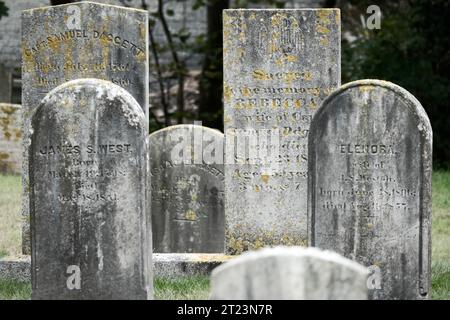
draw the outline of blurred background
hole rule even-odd
[[[448,118],[450,86],[450,25],[447,20],[450,15],[450,0],[355,1],[335,0],[130,0],[97,0],[97,2],[144,9],[150,12],[150,122],[152,131],[171,125],[201,120],[203,125],[222,130],[222,37],[221,12],[227,8],[309,8],[332,7],[340,8],[342,21],[342,84],[357,79],[372,78],[391,81],[405,88],[418,98],[430,117],[434,133],[434,168],[450,169],[450,123]],[[0,0],[0,103],[21,104],[21,75],[20,10],[43,6],[62,4],[79,1],[49,0]],[[370,29],[367,25],[368,17],[367,8],[375,3],[381,10],[380,28]],[[19,139],[20,132],[11,135]],[[0,172],[2,158],[0,153]]]

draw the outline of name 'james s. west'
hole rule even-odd
[[[132,152],[131,144],[110,144],[88,145],[84,146],[76,145],[48,145],[40,147],[39,152],[42,155],[76,155],[80,154],[84,152],[88,154],[103,154],[128,153]]]

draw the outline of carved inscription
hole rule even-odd
[[[373,299],[421,299],[427,297],[429,288],[431,188],[431,129],[428,118],[417,100],[403,89],[385,81],[363,80],[347,84],[331,95],[318,111],[312,122],[309,140],[309,245],[335,251],[372,269],[368,296]]]
[[[234,253],[264,245],[287,244],[304,244],[306,240],[306,187],[308,152],[307,139],[312,118],[322,100],[338,86],[340,81],[339,50],[339,13],[334,10],[266,10],[226,10],[224,14],[224,120],[227,145],[234,143],[239,146],[239,139],[248,134],[248,140],[257,142],[249,147],[259,151],[267,149],[270,156],[260,154],[255,158],[249,154],[231,154],[227,148],[227,159],[233,160],[226,175],[226,190],[228,194],[226,211],[229,216],[228,235],[229,252]],[[328,43],[322,43],[323,33],[318,31],[319,26],[326,26]],[[239,201],[244,193],[246,198],[243,205],[235,206],[231,202]],[[265,130],[263,134],[271,137],[266,141],[259,130]],[[272,148],[275,144],[279,145],[279,150]]]
[[[24,141],[28,141],[29,135],[30,120],[41,100],[52,90],[58,86],[75,79],[88,78],[107,80],[127,90],[138,102],[145,114],[148,114],[148,77],[149,73],[148,56],[148,11],[88,2],[79,3],[26,10],[22,12],[22,103],[24,110],[23,132],[25,133]],[[26,255],[30,253],[29,245],[28,174],[28,147],[24,145],[24,166],[23,221],[23,250]]]
[[[211,253],[224,252],[224,202],[223,147],[223,134],[218,131],[197,125],[179,125],[156,131],[150,135],[151,178],[153,243],[155,252],[184,252]],[[219,155],[216,161],[207,161],[216,159],[210,154]]]

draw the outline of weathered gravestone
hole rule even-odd
[[[24,114],[24,173],[23,218],[25,222],[23,229],[23,252],[29,254],[29,242],[28,177],[27,150],[29,143],[28,130],[31,117],[34,111],[46,94],[55,87],[70,80],[82,78],[96,78],[110,81],[126,89],[138,102],[146,115],[148,111],[148,15],[146,11],[87,2],[40,8],[23,11],[22,18],[22,94]]]
[[[226,233],[226,249],[229,254],[238,254],[245,250],[272,245],[305,245],[307,241],[307,137],[312,116],[323,99],[340,84],[340,11],[336,9],[300,10],[224,10],[224,121],[226,146],[225,197]]]
[[[283,300],[288,299],[295,300],[323,299],[330,300],[367,299],[367,288],[366,284],[368,272],[366,268],[333,252],[322,251],[315,248],[287,247],[278,247],[252,252],[248,252],[220,266],[213,271],[211,281],[213,299],[254,300]]]
[[[0,174],[20,174],[22,170],[21,162],[22,158],[22,119],[21,115],[22,109],[20,105],[4,103],[0,103]]]
[[[310,245],[335,251],[371,268],[372,273],[369,283],[369,296],[373,299],[419,299],[428,297],[430,282],[430,256],[432,145],[432,132],[427,115],[418,101],[405,90],[389,82],[373,80],[363,80],[347,84],[328,97],[314,117],[309,138],[309,229]]]
[[[150,160],[152,200],[152,223],[154,252],[171,253],[219,253],[224,251],[224,202],[223,149],[223,134],[216,130],[196,125],[177,125],[154,132],[150,136]]]
[[[51,91],[42,102],[33,117],[31,124],[31,143],[29,156],[31,232],[32,238],[32,283],[34,299],[146,299],[152,296],[151,259],[151,240],[148,183],[148,134],[146,118],[138,103],[127,91],[109,82],[95,79],[79,79],[64,84]]]

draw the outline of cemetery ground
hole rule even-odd
[[[433,175],[433,204],[432,227],[432,299],[450,299],[450,171],[435,171]],[[21,246],[20,216],[21,178],[17,176],[0,176],[0,256],[16,256],[20,254]],[[155,278],[155,299],[207,299],[209,294],[209,280],[205,277],[196,277],[195,278],[177,279]],[[29,299],[31,294],[31,284],[0,279],[0,299]]]

